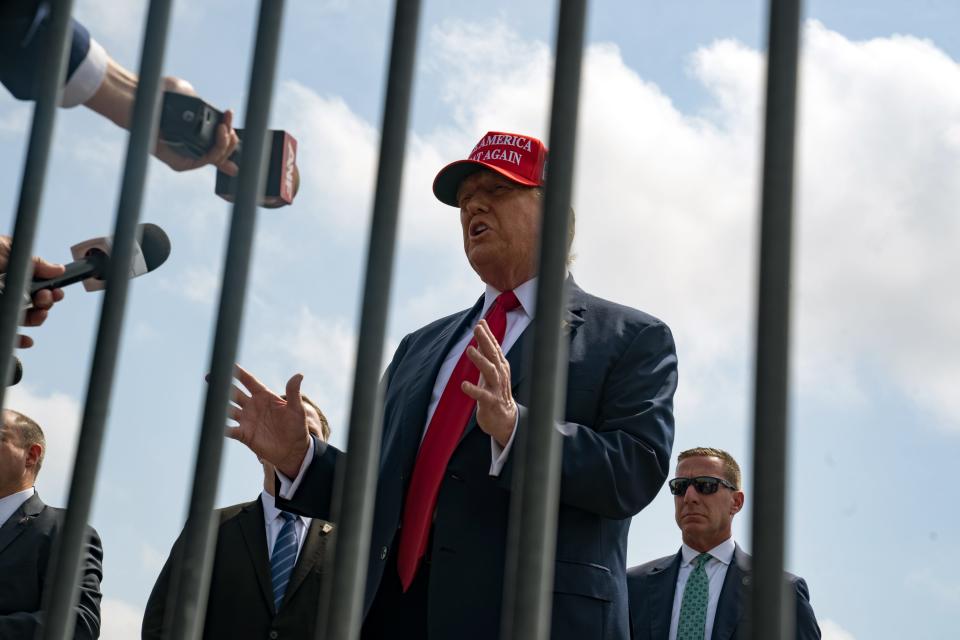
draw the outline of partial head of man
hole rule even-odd
[[[328,442],[330,435],[330,428],[327,418],[317,404],[305,394],[300,394],[306,420],[306,424],[309,432],[323,442]],[[274,491],[275,473],[275,469],[273,465],[265,460],[259,458],[264,470],[264,488],[272,495]],[[282,395],[283,398],[286,399],[286,395]]]
[[[0,498],[31,488],[34,484],[42,464],[46,447],[43,431],[35,421],[21,413],[11,410],[4,410],[0,427]]]
[[[709,551],[732,536],[732,522],[735,515],[742,509],[744,501],[740,468],[735,459],[723,449],[699,447],[679,453],[675,477],[667,483],[674,497],[676,521],[682,532],[683,543],[700,552]]]
[[[460,209],[464,251],[470,264],[484,282],[502,291],[515,288],[536,275],[542,204],[542,190],[545,180],[547,148],[540,140],[530,136],[492,131],[483,136],[466,159],[453,162],[440,170],[433,183],[434,194],[441,202]]]

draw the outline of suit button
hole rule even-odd
[[[380,560],[383,561],[385,560],[387,556],[388,550],[387,546],[383,546],[381,549],[380,554]]]
[[[278,632],[275,630],[271,630],[269,634],[269,638],[272,640],[276,640],[280,637],[279,636]]]

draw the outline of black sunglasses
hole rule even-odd
[[[712,494],[717,492],[721,484],[726,487],[734,491],[737,490],[735,486],[725,479],[709,476],[701,476],[693,478],[683,477],[678,477],[671,480],[668,483],[671,493],[675,496],[684,496],[688,487],[692,484],[698,493],[704,495]]]

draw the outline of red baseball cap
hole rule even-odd
[[[543,142],[536,138],[519,134],[492,131],[484,135],[470,153],[468,158],[450,163],[440,170],[433,183],[433,192],[440,201],[451,206],[458,207],[457,192],[463,179],[481,169],[489,169],[517,183],[527,186],[543,186],[545,178],[548,151]]]

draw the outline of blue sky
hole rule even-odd
[[[827,639],[935,638],[951,634],[960,592],[949,561],[960,535],[960,519],[940,483],[960,452],[958,300],[956,294],[960,149],[960,7],[947,0],[907,2],[807,2],[801,89],[793,340],[788,567],[806,578]],[[609,0],[591,3],[574,199],[579,219],[573,273],[586,290],[654,313],[674,328],[680,359],[676,451],[701,444],[725,447],[741,460],[747,476],[747,509],[735,522],[735,537],[749,549],[751,365],[765,4],[759,1],[642,3]],[[261,213],[239,361],[275,388],[298,370],[331,419],[336,444],[344,442],[392,5],[382,0],[289,1],[271,125],[291,131],[300,141],[301,192],[294,206]],[[180,175],[153,161],[142,218],[166,229],[174,249],[163,268],[133,283],[92,521],[106,544],[104,638],[132,638],[151,585],[183,521],[190,485],[230,206],[213,196],[213,170]],[[432,199],[429,184],[440,165],[464,155],[488,128],[547,136],[555,3],[531,2],[426,2],[423,9],[388,347],[426,321],[470,305],[482,288],[462,257],[456,213]],[[8,395],[8,404],[40,419],[52,445],[38,487],[48,503],[63,504],[102,296],[72,288],[22,357],[25,380]],[[52,260],[69,261],[69,245],[112,230],[126,134],[81,108],[60,112],[36,251]],[[210,0],[176,5],[165,70],[189,79],[211,103],[243,111],[256,4]],[[76,13],[119,61],[136,69],[145,3],[76,0]],[[0,95],[0,188],[10,229],[31,110]],[[628,561],[634,564],[675,551],[680,542],[666,490],[632,525]],[[246,449],[229,442],[217,504],[250,501],[260,491],[260,468]]]

